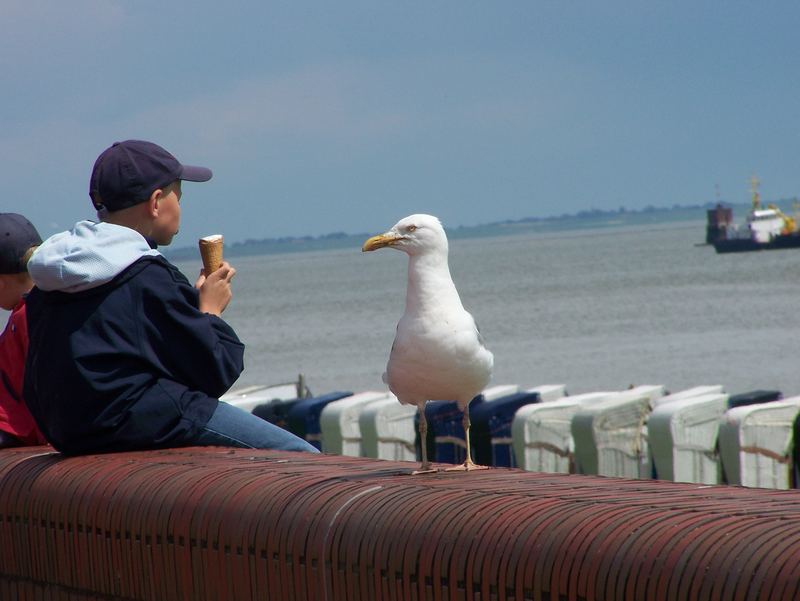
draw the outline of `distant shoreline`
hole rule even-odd
[[[706,210],[716,207],[716,203],[711,202],[701,205],[661,208],[649,206],[639,210],[620,209],[612,211],[591,210],[551,217],[532,217],[515,220],[508,220],[473,226],[461,226],[446,229],[449,239],[458,239],[503,236],[531,233],[552,233],[566,231],[690,221],[706,221]],[[325,235],[259,239],[252,239],[225,245],[225,254],[229,257],[239,257],[341,249],[358,246],[375,232],[353,233],[336,232]],[[196,259],[198,250],[194,245],[172,249],[159,249],[171,260],[178,261]],[[741,216],[750,208],[750,204],[721,203],[734,209],[735,215]],[[785,210],[790,210],[791,200],[775,202]],[[705,241],[705,232],[698,229],[698,242]]]

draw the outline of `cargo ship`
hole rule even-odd
[[[762,205],[758,188],[760,182],[754,175],[751,179],[752,206],[744,224],[740,226],[734,225],[732,209],[718,203],[716,207],[708,211],[707,216],[706,242],[713,245],[717,253],[724,253],[793,248],[800,248],[800,232],[795,218],[785,214],[775,204]]]

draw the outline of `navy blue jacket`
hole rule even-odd
[[[26,370],[24,395],[41,430],[57,450],[70,454],[188,445],[194,436],[208,422],[218,403],[218,397],[228,390],[242,372],[244,347],[230,326],[218,317],[198,311],[198,293],[180,271],[161,256],[144,255],[103,285],[77,292],[47,291],[34,287],[27,299],[30,344]]]

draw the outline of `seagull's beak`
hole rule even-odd
[[[393,245],[403,237],[391,232],[388,232],[383,234],[377,235],[370,238],[365,241],[362,247],[362,252],[367,252]]]

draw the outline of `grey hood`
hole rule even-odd
[[[159,256],[159,251],[151,249],[145,238],[133,229],[104,222],[80,221],[71,230],[57,234],[47,239],[33,254],[28,264],[28,270],[37,287],[45,291],[79,292],[100,286],[110,281],[132,264],[144,256]]]

